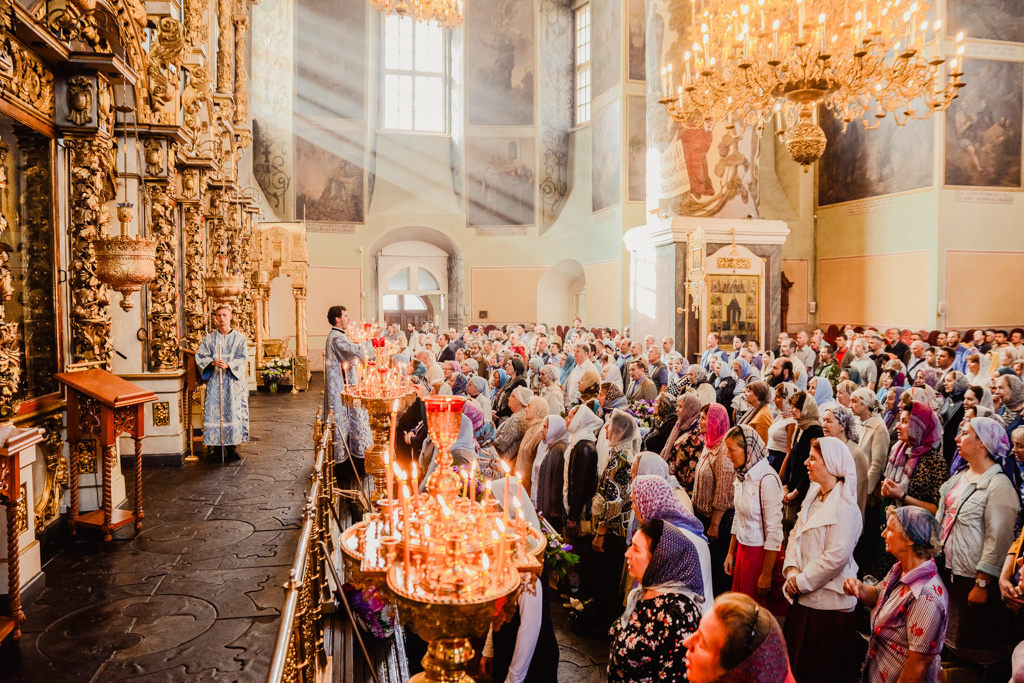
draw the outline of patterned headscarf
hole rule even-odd
[[[917,506],[903,506],[895,510],[895,515],[903,530],[907,536],[914,544],[927,549],[933,549],[932,539],[939,536],[939,521],[927,510]]]
[[[740,481],[745,480],[745,477],[752,467],[767,456],[767,450],[763,441],[754,429],[749,424],[743,424],[735,427],[742,430],[746,446],[746,460],[743,466],[739,468],[734,468],[736,478]]]
[[[1000,421],[989,417],[976,417],[971,419],[969,423],[993,460],[999,465],[1004,475],[1008,477],[1013,485],[1015,491],[1020,491],[1021,473],[1016,458],[1011,455],[1010,451],[1011,445],[1006,433],[1005,429]],[[955,459],[951,467],[951,475],[965,468],[967,464],[957,448]]]
[[[468,380],[466,376],[461,373],[453,375],[453,380],[451,385],[452,393],[456,396],[466,396],[466,388],[468,385]]]
[[[486,379],[478,375],[471,378],[470,380],[475,387],[479,393],[486,395],[487,389],[487,383]]]
[[[794,395],[800,391],[796,384],[791,382],[783,382],[775,387],[775,395],[782,397],[783,408],[780,414],[785,418],[792,417],[792,407],[789,399]]]
[[[659,426],[676,413],[676,398],[667,393],[661,393],[656,400],[656,406],[655,423]]]
[[[920,370],[921,378],[920,380],[915,380],[915,385],[919,386],[923,384],[934,389],[937,387],[939,377],[938,372],[933,368],[927,367]]]
[[[669,583],[680,583],[702,598],[704,588],[697,549],[689,538],[672,524],[665,524],[659,541],[651,556],[641,584],[646,589]]]
[[[840,425],[843,427],[846,441],[859,442],[859,434],[856,428],[855,417],[850,409],[838,403],[829,407],[825,412],[830,412]]]
[[[771,628],[766,638],[748,658],[732,669],[727,671],[716,679],[715,683],[783,683],[789,679],[790,670],[787,647],[782,631],[774,617],[769,614],[772,623]],[[763,610],[754,603],[754,607]]]
[[[705,444],[709,450],[715,449],[721,442],[730,427],[730,422],[728,413],[725,407],[718,403],[710,404],[707,412]]]
[[[525,409],[534,398],[534,392],[525,386],[518,386],[511,393],[523,407]]]
[[[948,397],[956,401],[962,400],[966,390],[970,387],[970,383],[967,377],[963,372],[953,370],[949,372],[954,378],[954,383],[952,391],[946,394]],[[942,390],[946,390],[944,386]]]
[[[685,431],[690,429],[698,422],[701,412],[701,403],[699,398],[695,392],[686,392],[677,401],[677,413],[679,416],[677,423],[680,431]]]
[[[803,405],[800,410],[801,414],[797,422],[798,429],[803,430],[815,425],[821,426],[820,415],[818,405],[813,396],[805,393]]]
[[[694,389],[701,384],[709,382],[707,371],[701,366],[693,363],[690,367],[694,374]]]
[[[898,421],[901,408],[900,407],[901,398],[905,391],[907,391],[907,387],[901,386],[897,387],[895,386],[890,389],[896,393],[892,410],[887,411],[884,418],[886,426],[890,430],[897,421]]]
[[[1009,401],[1005,404],[1006,408],[1004,415],[1009,415],[1010,420],[1006,422],[1007,427],[1013,417],[1012,413],[1021,411],[1024,406],[1024,381],[1019,377],[1013,374],[1005,374],[1005,380],[1009,386],[1011,393]]]
[[[872,416],[880,412],[881,408],[877,395],[869,389],[865,387],[862,387],[853,392],[852,397],[856,397],[870,412]]]
[[[480,429],[483,425],[485,421],[483,411],[478,405],[471,401],[466,401],[463,405],[462,411],[463,415],[469,417],[472,423],[474,432]]]
[[[547,375],[551,380],[557,384],[560,383],[560,373],[558,367],[549,363],[541,367],[541,373]]]
[[[461,367],[458,362],[453,360],[448,360],[450,361],[445,361],[444,366],[450,369],[454,373],[461,373]]]
[[[634,505],[641,519],[646,520],[660,519],[687,530],[701,538],[705,538],[703,524],[680,504],[667,480],[668,472],[666,463],[665,474],[646,473],[640,474],[638,469],[638,475],[633,481],[631,489]],[[647,452],[642,458],[641,465],[646,461],[649,467],[654,461],[665,462],[655,455]]]
[[[910,406],[910,422],[908,430],[908,442],[899,441],[893,449],[885,469],[885,477],[891,479],[899,485],[905,480],[909,481],[921,456],[938,447],[942,442],[942,433],[936,413],[925,404],[915,401]]]
[[[624,398],[624,395],[617,385],[611,382],[605,382],[601,384],[601,389],[605,390],[605,405],[609,405],[617,399]]]

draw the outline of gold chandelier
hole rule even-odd
[[[849,123],[860,119],[869,130],[891,113],[899,126],[947,108],[962,86],[963,33],[956,36],[956,58],[950,61],[946,77],[940,68],[944,65],[941,21],[928,22],[929,3],[902,0],[691,0],[691,22],[682,42],[692,47],[683,51],[681,70],[670,64],[662,69],[662,103],[674,120],[688,128],[711,127],[720,120],[730,127],[756,126],[759,131],[774,112],[778,129],[793,159],[807,168],[825,151],[825,135],[816,120],[817,105],[826,105],[842,122],[844,131]]]
[[[416,22],[435,22],[443,28],[454,28],[461,27],[463,22],[462,0],[369,0],[372,7],[376,10],[388,15],[394,14],[400,17],[410,17]]]

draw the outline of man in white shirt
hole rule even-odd
[[[796,341],[790,338],[787,338],[782,341],[780,348],[781,357],[786,358],[791,361],[793,368],[793,381],[801,391],[806,391],[809,375],[807,367],[796,353],[797,346]]]
[[[700,364],[707,372],[711,373],[711,358],[717,356],[722,360],[727,361],[727,356],[723,350],[718,345],[719,341],[719,337],[717,333],[712,332],[707,335],[707,348],[702,354],[700,360]]]
[[[865,386],[874,392],[878,378],[877,369],[874,360],[867,355],[867,343],[864,338],[859,338],[854,341],[853,346],[854,360],[849,365],[860,373],[860,386]]]
[[[567,382],[567,386],[563,387],[566,398],[567,405],[571,405],[580,399],[579,383],[584,374],[590,370],[600,375],[596,366],[589,360],[588,355],[589,344],[584,343],[580,343],[575,345],[573,350],[576,366],[570,374]]]
[[[674,352],[674,339],[671,337],[664,337],[661,344],[662,350],[660,359],[663,363],[667,363],[669,355]]]

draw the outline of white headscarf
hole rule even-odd
[[[624,391],[623,379],[620,371],[618,367],[615,363],[612,363],[607,366],[607,376],[601,381],[612,383],[616,385],[620,391]]]
[[[603,421],[598,417],[585,405],[580,405],[567,429],[571,434],[566,450],[564,461],[563,494],[563,501],[565,508],[569,508],[568,501],[569,467],[572,451],[577,443],[585,441],[595,441],[597,437],[597,432],[603,425]],[[598,475],[603,472],[599,462]]]
[[[536,483],[539,478],[539,470],[551,445],[561,442],[568,442],[570,437],[564,418],[558,415],[549,415],[544,419],[547,426],[547,432],[545,437],[538,446],[537,452],[533,464],[531,481],[534,482],[531,491],[531,499],[535,499],[538,487]]]
[[[519,386],[512,393],[522,405],[524,410],[528,406],[530,402],[534,397],[534,392],[525,386]],[[509,382],[512,379],[511,376]]]
[[[529,525],[538,531],[543,532],[538,516],[529,495],[523,489],[521,485],[513,483],[513,487],[510,493],[517,493],[525,520]],[[503,505],[505,489],[509,482],[509,477],[504,477],[500,479],[492,481],[491,487],[492,493],[498,503],[499,508]],[[509,515],[510,520],[515,514],[515,506],[510,506]]]
[[[819,446],[826,469],[829,473],[841,480],[839,484],[843,488],[841,497],[854,505],[857,505],[857,482],[856,467],[850,450],[846,443],[835,437],[820,437],[818,440]]]

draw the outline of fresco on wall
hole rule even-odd
[[[472,137],[467,140],[466,161],[468,184],[468,199],[467,220],[470,226],[530,226],[535,224],[535,143],[532,137],[509,138],[495,137]]]
[[[946,113],[945,122],[944,178],[946,186],[984,187],[1022,189],[1022,110],[1024,106],[1024,64],[1017,62],[965,59],[964,70],[974,82],[997,85],[990,88],[963,88]]]
[[[659,100],[660,78],[655,77],[662,65],[670,63],[689,46],[685,33],[691,15],[692,3],[688,0],[651,0],[648,4],[646,40],[647,60],[652,75],[647,80],[648,99],[646,137],[653,159],[648,169],[651,173],[650,184],[652,196],[647,200],[657,200],[659,212],[664,215],[696,216],[715,216],[725,218],[758,218],[758,163],[759,135],[751,128],[738,134],[719,125],[709,132],[701,127],[691,130],[672,120]]]
[[[363,223],[363,172],[361,166],[362,148],[350,142],[336,138],[330,139],[330,144],[337,148],[337,154],[301,136],[296,136],[295,155],[296,215],[299,220],[326,222]]]
[[[534,82],[534,24],[532,0],[475,0],[467,5],[465,20],[467,82],[466,86],[468,121],[470,125],[485,125],[508,126],[533,124]]]
[[[630,96],[627,99],[627,201],[634,202],[644,202],[646,197],[646,101],[644,97]]]
[[[621,3],[617,0],[604,0],[591,4],[591,65],[593,92],[593,100],[618,84],[621,79],[622,65],[622,40],[623,28]]]
[[[827,137],[826,149],[818,165],[818,205],[824,206],[931,187],[933,183],[934,141],[934,118],[910,121],[904,126],[897,125],[891,115],[883,119],[875,130],[866,130],[860,122],[851,123],[844,134],[841,122],[824,108],[819,114],[819,122]]]
[[[644,0],[628,0],[628,80],[645,81],[645,5]]]
[[[301,115],[335,118],[362,119],[364,114],[366,32],[365,19],[366,0],[298,0],[296,7],[296,82],[296,112]]]
[[[962,31],[968,39],[1004,41],[1024,43],[1024,14],[1020,9],[1021,5],[1020,0],[948,0],[947,7],[948,28],[947,35],[953,36]]]
[[[592,208],[594,212],[620,204],[622,189],[622,151],[621,138],[622,120],[621,99],[616,99],[605,106],[594,111],[591,124],[592,132]]]

